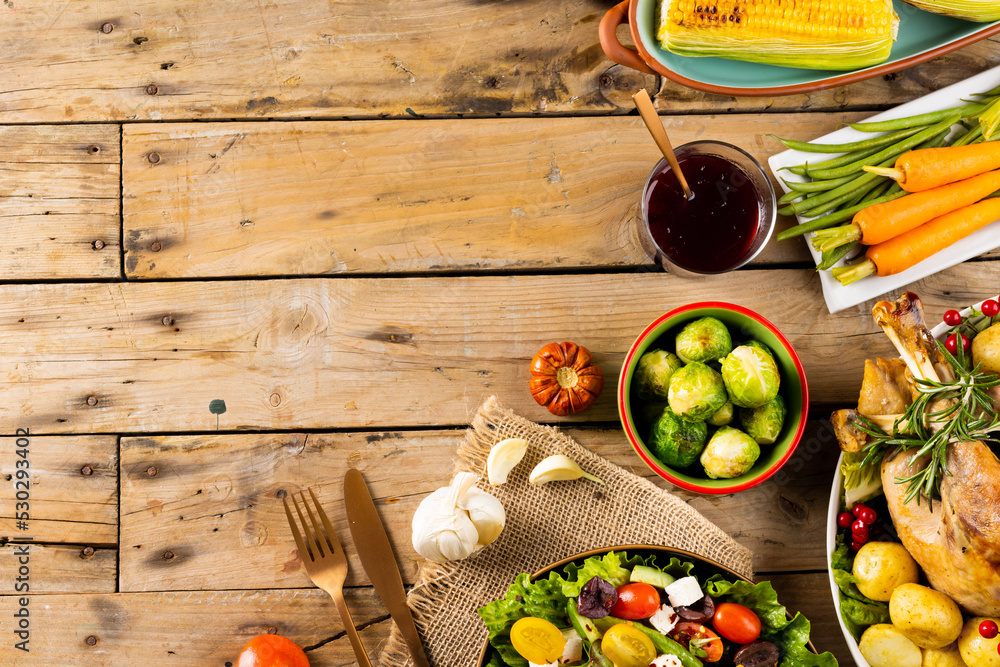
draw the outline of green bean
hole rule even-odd
[[[778,200],[778,204],[782,206],[788,204],[797,200],[807,195],[806,194],[798,191],[793,190],[784,195]]]
[[[819,153],[843,153],[870,149],[887,145],[913,134],[916,130],[905,129],[882,136],[841,144],[821,144],[810,142],[803,142],[783,139],[774,135],[770,135],[782,142],[787,148],[804,152]]]
[[[785,230],[776,235],[776,240],[782,241],[838,224],[850,219],[859,211],[870,206],[888,202],[906,195],[904,191],[887,194],[877,199],[848,208],[842,209],[816,219],[805,222]]]
[[[806,211],[853,192],[877,178],[886,178],[873,173],[865,172],[843,185],[813,197],[788,205],[778,211],[781,215],[801,214]],[[877,166],[884,167],[889,166],[894,161],[888,160],[878,164]]]
[[[831,250],[823,252],[821,261],[817,266],[817,271],[830,269],[859,245],[858,240],[853,242],[839,246]]]
[[[874,122],[849,123],[848,126],[856,130],[864,132],[885,132],[925,125],[936,124],[955,115],[956,117],[952,124],[959,118],[971,116],[983,110],[988,105],[980,103],[975,103],[967,105],[898,119]]]
[[[787,167],[783,167],[780,169],[790,171],[794,174],[802,176],[807,176],[806,165],[798,165],[796,166]]]
[[[853,179],[849,176],[844,178],[832,180],[819,180],[808,182],[783,181],[790,189],[799,192],[817,192],[824,191],[843,184]]]
[[[877,153],[884,148],[880,146],[863,151],[854,151],[837,158],[817,163],[807,163],[802,165],[808,175],[814,171],[830,169],[848,164]],[[919,129],[909,133],[914,135]]]
[[[891,187],[891,185],[896,182],[891,180],[884,183],[879,184],[879,186],[873,189],[862,197],[857,203],[862,203],[883,196]]]
[[[951,144],[953,146],[962,146],[975,143],[977,139],[982,137],[982,127],[977,125],[976,127],[971,129]]]
[[[863,196],[889,178],[881,176],[877,178],[862,184],[856,189],[827,202],[820,203],[814,208],[807,209],[800,214],[804,217],[815,217],[833,210],[843,205],[850,207],[858,204]]]
[[[862,167],[894,158],[943,132],[947,133],[957,120],[957,116],[953,114],[935,125],[928,127],[898,143],[888,147],[869,157],[835,169],[811,171],[809,172],[814,178],[833,179],[844,177],[861,171]]]

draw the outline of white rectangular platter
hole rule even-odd
[[[830,313],[834,313],[897,290],[937,272],[1000,246],[1000,221],[996,221],[900,274],[885,277],[869,276],[847,286],[840,285],[828,271],[820,271],[820,277],[824,297]],[[881,121],[937,111],[958,106],[965,100],[973,100],[972,95],[986,92],[1000,85],[1000,67],[996,67],[958,83],[872,117],[867,121]],[[789,189],[781,179],[803,182],[808,179],[780,169],[805,163],[835,158],[837,154],[819,154],[788,150],[771,157],[768,162],[783,191],[787,193]],[[876,135],[846,127],[812,141],[816,143],[836,144],[862,140]],[[812,234],[803,237],[817,265],[821,260],[821,256],[808,241]],[[840,265],[857,261],[855,256],[842,261]],[[812,219],[796,216],[799,224]]]

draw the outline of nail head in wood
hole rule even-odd
[[[93,469],[90,465],[86,465],[81,468],[80,473],[84,476],[91,476],[93,473]]]
[[[170,317],[169,315],[162,318],[162,324],[165,326],[170,326],[173,324],[173,320],[171,316]]]
[[[105,34],[110,34],[114,29],[114,25],[110,22],[104,22],[101,27],[101,32]]]
[[[158,87],[153,84],[149,84],[145,89],[146,94],[149,95],[154,96],[158,94]]]
[[[89,396],[87,399],[87,404],[90,406],[96,406],[98,403],[98,399],[94,396]]]
[[[95,553],[95,551],[93,547],[88,546],[81,550],[81,556],[80,554],[81,559],[89,559],[93,557]]]
[[[150,163],[155,164],[159,162],[160,158],[159,154],[155,152],[151,152],[150,154],[149,152],[148,158],[147,158]]]
[[[157,242],[153,242],[150,246],[150,250],[154,252],[159,252],[162,248],[162,246],[160,242],[156,241]]]
[[[156,475],[158,472],[157,468],[154,466],[149,466],[146,470],[146,474],[151,477]]]
[[[165,551],[162,556],[163,560],[167,561],[171,561],[175,558],[175,554],[171,551]]]
[[[89,646],[93,646],[97,645],[98,641],[98,639],[94,636],[88,636],[85,641]]]
[[[277,633],[277,628],[274,626],[270,626],[267,630],[267,634],[271,634],[273,635]]]
[[[102,240],[95,240],[93,244],[93,248],[96,250],[100,250],[104,248],[106,243]]]

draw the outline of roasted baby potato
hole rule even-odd
[[[905,583],[916,583],[918,579],[918,568],[916,562],[901,544],[888,542],[868,542],[857,553],[853,566],[853,574],[859,581],[857,585],[860,592],[871,599],[884,602],[889,601],[893,590],[898,586]]]
[[[943,593],[915,583],[903,583],[895,588],[890,597],[889,606],[890,617],[894,625],[919,647],[933,649],[941,648],[955,642],[962,632],[963,620],[961,612],[956,603]]]
[[[925,649],[922,651],[923,655],[923,661],[921,667],[969,667],[962,658],[957,641],[945,647],[938,649]]]
[[[979,624],[987,619],[983,617],[976,617],[967,621],[962,630],[958,643],[961,656],[965,663],[971,667],[1000,667],[1000,654],[998,654],[998,645],[1000,645],[1000,635],[991,639],[986,639],[979,634]],[[1000,623],[1000,618],[993,618],[994,621]]]
[[[922,658],[921,651],[916,645],[894,626],[889,624],[876,624],[867,628],[861,637],[859,644],[860,651],[871,667],[921,667]]]
[[[982,371],[989,373],[1000,373],[1000,323],[996,323],[976,335],[971,346],[974,364],[982,364]]]

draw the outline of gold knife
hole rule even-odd
[[[345,475],[344,484],[345,507],[350,529],[361,563],[375,590],[389,611],[391,617],[401,632],[416,667],[430,667],[406,600],[406,596],[396,559],[384,527],[363,477],[357,469],[351,469]]]

